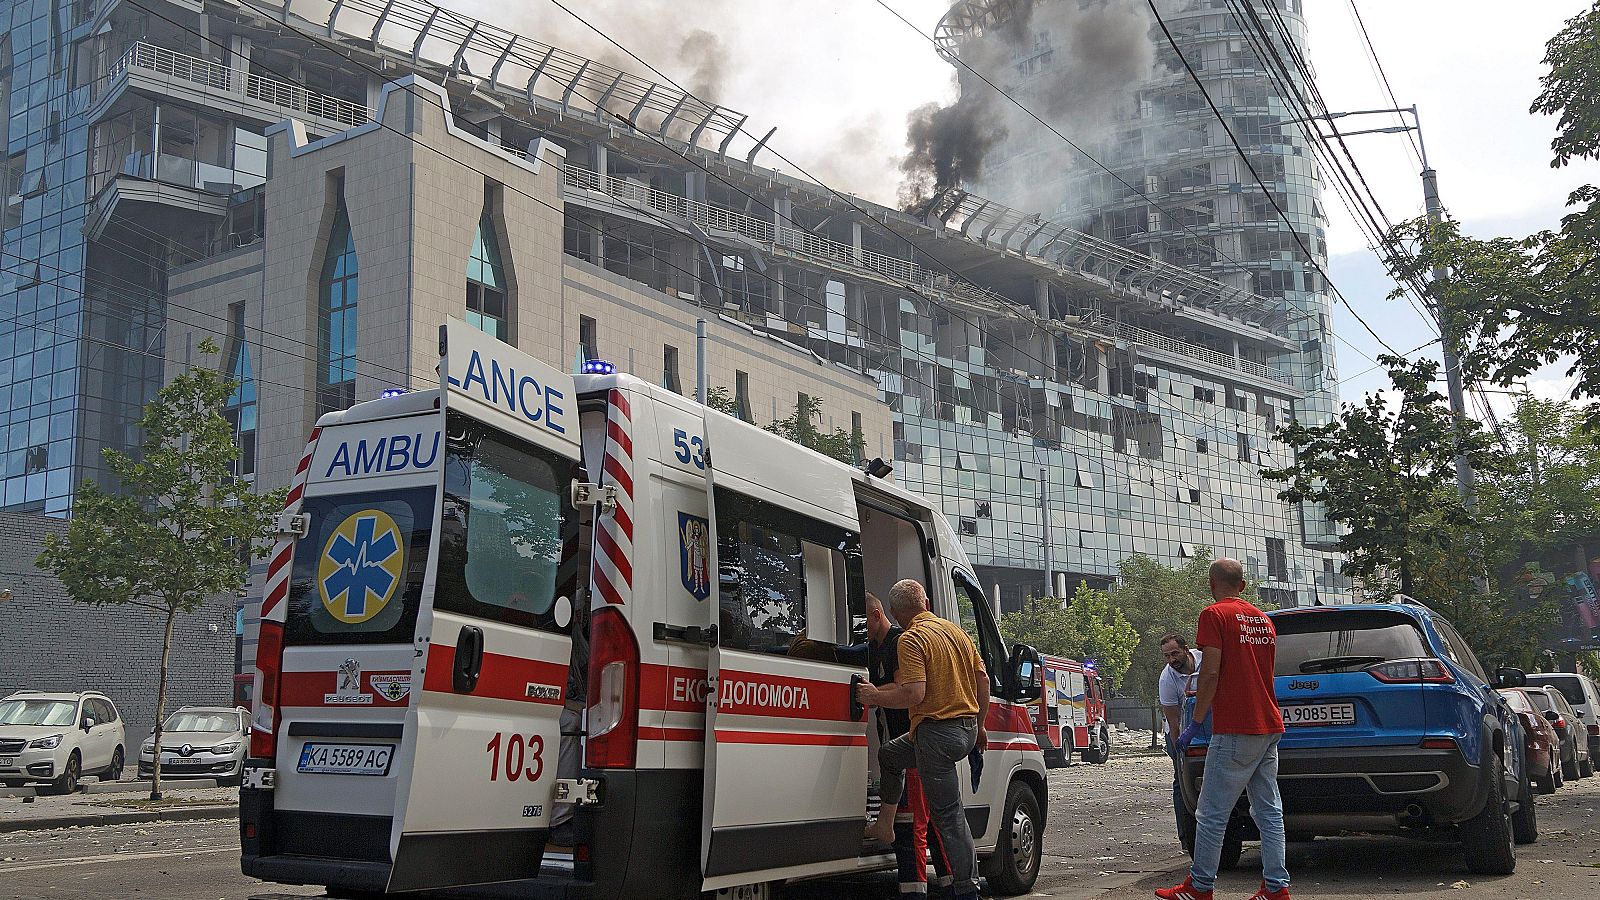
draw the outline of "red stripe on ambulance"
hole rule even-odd
[[[568,665],[512,656],[485,651],[478,680],[470,696],[555,705],[561,705],[566,692]],[[443,693],[456,693],[453,682],[453,665],[456,648],[446,645],[430,644],[422,690]]]

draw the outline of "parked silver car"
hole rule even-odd
[[[249,712],[240,708],[191,706],[181,708],[168,717],[163,727],[162,744],[162,774],[164,778],[215,778],[222,784],[237,784],[248,748]],[[139,777],[149,778],[152,774],[154,757],[153,734],[141,746],[138,767]]]

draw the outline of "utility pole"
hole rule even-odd
[[[1056,595],[1051,538],[1051,529],[1049,499],[1049,474],[1047,466],[1039,466],[1041,518],[1043,528],[1042,557],[1045,580],[1045,591],[1043,596],[1050,597]]]
[[[1446,378],[1448,401],[1453,415],[1456,446],[1455,464],[1458,489],[1464,508],[1470,511],[1476,507],[1475,475],[1465,455],[1463,427],[1466,411],[1460,367],[1460,335],[1455,315],[1441,297],[1433,296],[1432,301],[1434,317],[1440,329],[1442,355]],[[1424,150],[1421,155],[1424,167],[1421,173],[1423,184],[1426,215],[1431,226],[1437,227],[1443,220],[1443,209],[1438,190],[1437,171],[1428,165]],[[1449,274],[1442,265],[1435,267],[1430,285],[1441,283]],[[1418,131],[1420,146],[1421,140],[1419,124]]]
[[[699,318],[696,323],[696,402],[702,406],[706,404],[708,395],[707,370],[707,319]]]
[[[1428,162],[1417,106],[1331,112],[1305,118],[1285,120],[1282,124],[1326,122],[1333,134],[1341,138],[1367,134],[1416,132],[1417,148],[1422,167],[1421,175],[1427,219],[1432,227],[1443,222],[1443,206],[1439,195],[1437,173]],[[1454,420],[1455,458],[1458,491],[1464,507],[1470,511],[1476,507],[1475,475],[1465,455],[1463,423],[1467,416],[1460,366],[1460,334],[1454,314],[1431,290],[1426,298],[1440,330],[1442,355],[1447,385],[1447,397]],[[1362,116],[1376,114],[1409,114],[1414,123],[1341,132],[1333,120],[1349,116]],[[1434,268],[1432,284],[1437,284],[1449,276],[1446,267],[1439,266]]]

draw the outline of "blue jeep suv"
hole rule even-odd
[[[1537,835],[1532,796],[1524,770],[1522,727],[1494,688],[1522,685],[1524,673],[1507,667],[1487,674],[1463,639],[1447,621],[1422,605],[1398,603],[1288,609],[1269,613],[1277,630],[1275,687],[1287,730],[1280,746],[1279,785],[1283,799],[1286,829],[1294,841],[1348,831],[1420,832],[1453,829],[1462,844],[1468,869],[1477,874],[1510,874],[1516,865],[1513,844],[1531,842]],[[1192,813],[1205,765],[1205,744],[1198,739],[1184,758],[1182,791]],[[1229,830],[1232,847],[1253,829],[1247,814],[1236,813]]]

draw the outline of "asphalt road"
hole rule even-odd
[[[1291,846],[1290,859],[1295,897],[1370,897],[1394,895],[1509,898],[1600,897],[1600,777],[1569,784],[1559,795],[1538,798],[1542,836],[1537,844],[1520,848],[1518,872],[1508,878],[1484,879],[1468,874],[1457,847],[1389,837],[1347,837]],[[161,898],[165,900],[240,900],[264,894],[315,896],[317,891],[259,884],[239,874],[233,821],[196,821],[0,834],[0,898]],[[1186,864],[1172,836],[1168,765],[1164,756],[1136,756],[1123,752],[1104,766],[1077,766],[1052,772],[1050,825],[1046,837],[1044,869],[1034,895],[1063,898],[1149,898],[1151,888],[1176,882]],[[893,896],[892,878],[876,878],[849,885],[818,885],[790,891],[793,900],[851,900]],[[1247,897],[1257,883],[1258,855],[1248,848],[1240,872],[1224,876],[1218,897]]]

